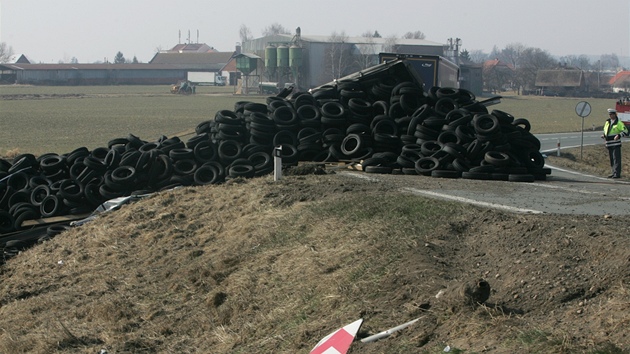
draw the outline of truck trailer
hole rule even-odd
[[[458,65],[441,56],[421,55],[386,53],[379,53],[379,62],[383,63],[399,59],[405,59],[415,70],[420,76],[424,84],[425,91],[430,90],[433,86],[444,87],[459,88],[459,77],[460,71]]]
[[[195,72],[191,71],[187,73],[187,80],[196,85],[201,86],[226,86],[226,76],[220,76],[220,74],[216,72]]]

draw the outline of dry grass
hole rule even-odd
[[[112,353],[307,353],[318,340],[336,328],[359,318],[366,319],[359,336],[370,335],[415,318],[423,317],[416,325],[385,340],[368,345],[356,343],[350,353],[380,353],[437,352],[448,345],[474,352],[488,348],[493,352],[578,352],[601,343],[621,348],[630,298],[627,275],[620,271],[630,255],[628,239],[613,230],[623,230],[623,221],[613,219],[604,224],[594,217],[575,219],[558,216],[516,216],[399,194],[395,187],[332,175],[289,176],[275,184],[271,177],[162,192],[62,234],[52,240],[25,251],[0,268],[0,353],[93,353],[105,348]],[[567,277],[563,265],[578,256],[590,266],[580,269],[577,283],[596,278],[598,289],[582,307],[584,315],[579,319],[565,306],[577,306],[587,295],[569,303],[548,296],[549,288],[535,286],[517,299],[514,294],[523,291],[523,270],[546,270],[530,282],[535,285]],[[434,297],[441,288],[488,276],[494,290],[487,305],[455,309]],[[563,239],[563,228],[578,230],[582,224],[598,234],[598,247],[587,248],[595,256],[589,259],[584,253],[591,241],[588,233],[575,232],[571,249],[560,243],[541,243],[537,238]],[[534,243],[545,259],[523,257],[522,248]],[[617,246],[605,259],[594,257],[612,244]],[[577,336],[563,342],[566,332]],[[501,278],[491,277],[501,271]]]
[[[609,160],[608,150],[602,145],[597,145],[593,146],[585,146],[580,152],[580,148],[562,149],[561,156],[551,155],[547,156],[547,163],[554,166],[565,168],[577,171],[581,171],[598,176],[604,177],[611,174],[611,168]],[[626,140],[622,147],[622,179],[626,180],[630,179],[630,140]]]

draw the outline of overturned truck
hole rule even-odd
[[[127,137],[114,137],[103,146],[92,150],[82,147],[65,154],[48,153],[37,157],[27,152],[10,160],[0,158],[0,243],[4,245],[12,236],[21,231],[62,223],[85,216],[106,201],[120,197],[151,193],[181,186],[216,184],[232,178],[249,178],[270,174],[274,170],[272,154],[275,147],[281,146],[282,164],[287,168],[305,160],[319,163],[346,162],[359,163],[365,173],[392,173],[438,177],[527,182],[545,178],[551,171],[545,167],[539,140],[530,132],[531,124],[524,118],[515,119],[510,113],[487,108],[501,98],[479,100],[468,90],[434,86],[425,93],[421,79],[403,58],[376,66],[304,92],[285,87],[276,95],[267,97],[265,103],[239,101],[233,108],[217,111],[213,119],[201,122],[195,128],[195,135],[185,141],[176,136],[147,141],[130,133]]]

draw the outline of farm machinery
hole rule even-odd
[[[170,92],[173,94],[182,94],[186,95],[193,94],[195,90],[195,86],[190,81],[186,80],[181,80],[175,84],[171,86]]]

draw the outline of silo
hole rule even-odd
[[[277,57],[277,48],[272,45],[268,45],[265,49],[265,67],[270,70],[272,70],[276,68],[278,64]]]
[[[281,68],[288,67],[289,67],[289,48],[285,45],[279,45],[277,48],[277,66]]]
[[[289,65],[292,67],[300,67],[302,64],[302,49],[300,46],[296,45],[292,45],[289,49]]]

